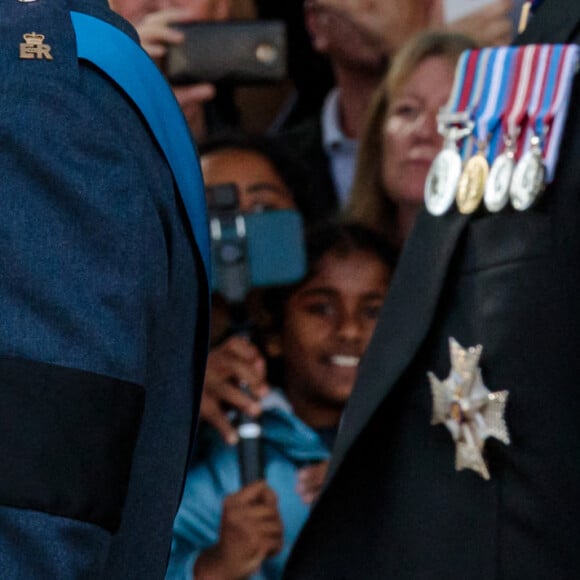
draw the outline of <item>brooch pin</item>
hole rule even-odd
[[[483,382],[481,370],[478,366],[483,347],[479,345],[465,349],[455,339],[450,338],[451,371],[448,377],[441,382],[433,373],[428,372],[433,400],[433,408],[432,425],[444,424],[451,434],[456,446],[455,470],[471,469],[487,480],[491,479],[488,468],[482,454],[486,439],[493,437],[507,445],[511,442],[504,415],[509,391],[490,392]]]

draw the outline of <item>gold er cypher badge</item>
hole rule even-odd
[[[51,46],[44,43],[45,36],[42,34],[33,33],[27,33],[23,35],[24,43],[19,44],[20,50],[20,59],[35,59],[42,60],[40,59],[53,60],[53,56],[51,54]]]

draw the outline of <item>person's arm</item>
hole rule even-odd
[[[184,41],[184,34],[173,25],[201,19],[213,13],[208,6],[206,11],[192,7],[190,9],[178,8],[167,8],[148,14],[139,22],[135,24],[142,46],[163,71],[163,61],[167,54],[169,46],[179,44]],[[172,87],[175,95],[194,135],[198,139],[203,137],[205,133],[205,121],[203,105],[214,98],[216,90],[211,83],[196,83],[188,85]]]
[[[141,421],[149,385],[147,370],[153,305],[163,302],[162,283],[167,283],[166,253],[160,221],[148,190],[150,180],[159,179],[173,197],[171,174],[137,111],[106,77],[65,51],[75,46],[69,13],[53,10],[46,19],[61,47],[61,65],[53,68],[54,60],[39,63],[49,65],[34,71],[24,67],[15,68],[10,88],[2,92],[4,111],[1,132],[10,144],[0,160],[5,189],[0,202],[2,239],[0,290],[0,400],[2,435],[0,491],[0,557],[2,576],[36,577],[42,569],[44,577],[99,577],[119,537],[118,530],[127,519],[127,496],[133,491],[136,443],[143,432]],[[61,27],[48,19],[58,14],[66,20]],[[34,126],[35,139],[22,137]],[[144,172],[137,168],[141,162],[151,168]],[[23,88],[29,91],[24,102],[21,98]]]
[[[192,580],[195,563],[202,552],[218,542],[221,516],[222,503],[227,492],[236,477],[237,463],[235,451],[228,448],[224,453],[217,451],[212,446],[212,452],[204,463],[195,463],[188,473],[185,484],[182,499],[174,521],[171,549],[165,580]]]
[[[230,444],[235,444],[238,440],[236,429],[230,422],[227,415],[227,408],[235,408],[251,416],[258,416],[261,411],[259,400],[269,392],[269,387],[266,380],[266,363],[258,349],[244,337],[233,336],[211,350],[208,358],[200,412],[202,418],[218,430],[224,439]],[[240,383],[246,383],[252,396],[245,393],[240,389]]]
[[[277,507],[277,500],[272,490],[262,481],[228,494],[239,477],[239,471],[236,451],[217,440],[204,462],[195,465],[188,474],[181,503],[174,522],[173,539],[166,580],[187,580],[205,578],[212,572],[211,578],[230,579],[231,571],[240,567],[246,568],[261,564],[263,554],[269,555],[277,552],[282,543],[282,526]]]
[[[184,41],[183,33],[176,29],[176,24],[205,20],[224,20],[230,18],[232,14],[232,0],[194,0],[186,7],[174,7],[158,10],[145,15],[139,22],[133,22],[140,38],[142,46],[161,68],[169,46],[179,44]],[[198,139],[204,138],[206,131],[204,109],[204,104],[215,97],[216,89],[211,83],[196,83],[188,85],[172,87],[186,119],[194,136]],[[120,5],[120,12],[123,12]]]
[[[193,574],[197,580],[207,580],[219,578],[223,580],[240,580],[257,571],[264,559],[274,555],[282,549],[283,541],[283,527],[278,510],[276,495],[265,481],[258,481],[247,486],[238,492],[225,498],[221,520],[219,539],[215,545],[201,553],[195,562]]]

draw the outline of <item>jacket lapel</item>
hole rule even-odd
[[[516,38],[515,43],[519,45],[537,43],[564,43],[571,42],[574,37],[578,35],[580,28],[580,2],[577,0],[544,0],[538,11],[531,19],[525,31],[521,35]]]
[[[457,242],[469,218],[455,212],[444,217],[434,218],[423,211],[419,216],[413,233],[409,239],[400,261],[375,333],[363,360],[355,388],[347,406],[343,420],[344,427],[340,431],[334,449],[327,479],[327,483],[332,479],[345,456],[375,411],[407,368],[424,340],[431,325]],[[551,42],[563,43],[572,41],[579,32],[580,24],[580,0],[546,0],[531,21],[526,31],[516,39],[516,44]]]
[[[457,241],[469,218],[456,212],[435,219],[424,210],[419,216],[413,233],[409,239],[400,261],[373,338],[364,357],[354,391],[346,408],[343,423],[345,428],[340,430],[333,453],[328,480],[332,477],[345,455],[377,408],[409,365],[428,332],[435,312]]]

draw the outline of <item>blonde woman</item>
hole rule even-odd
[[[413,225],[416,215],[423,205],[423,187],[431,162],[441,147],[442,139],[437,130],[436,117],[439,110],[447,102],[452,86],[456,63],[461,52],[475,47],[475,41],[462,35],[444,32],[426,32],[415,37],[400,50],[372,99],[358,154],[357,167],[347,215],[384,234],[396,248],[401,248]]]

